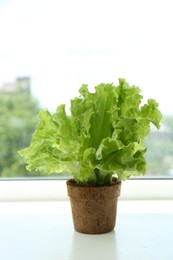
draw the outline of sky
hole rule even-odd
[[[119,78],[125,78],[130,85],[135,85],[140,87],[145,100],[152,98],[156,99],[163,114],[173,114],[172,98],[173,42],[173,31],[172,0],[166,0],[47,0],[0,0],[0,84],[15,81],[16,77],[31,76],[31,87],[33,95],[40,101],[41,105],[53,111],[59,104],[66,103],[68,107],[69,100],[79,95],[78,90],[82,84],[88,84],[91,89],[100,83],[107,83],[114,82],[117,86]]]

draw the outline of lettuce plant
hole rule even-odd
[[[147,170],[147,163],[144,156],[147,149],[143,144],[144,139],[150,132],[150,123],[154,124],[159,129],[162,116],[158,108],[158,103],[153,99],[149,99],[146,104],[141,104],[143,97],[140,93],[141,91],[139,87],[131,86],[123,79],[119,79],[119,85],[115,87],[113,83],[109,84],[100,84],[95,87],[95,92],[90,93],[87,85],[83,85],[79,90],[80,95],[71,101],[70,115],[66,113],[64,104],[58,106],[56,112],[52,114],[47,110],[40,111],[39,116],[39,122],[33,135],[30,146],[18,152],[24,157],[27,170],[37,170],[46,172],[47,174],[56,173],[68,173],[73,176],[77,183],[98,185],[111,184],[113,175],[116,175],[119,180],[125,180],[132,176],[144,175]]]

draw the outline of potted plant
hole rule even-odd
[[[140,94],[141,90],[135,86],[131,86],[123,79],[119,79],[119,85],[109,84],[100,84],[95,87],[95,92],[89,92],[87,85],[83,85],[79,90],[80,96],[71,100],[70,114],[66,113],[64,104],[58,106],[56,112],[52,114],[47,110],[40,111],[39,116],[39,122],[33,135],[30,146],[18,152],[24,157],[27,170],[45,171],[47,174],[56,173],[69,173],[73,178],[67,181],[68,196],[70,197],[75,230],[84,233],[105,233],[114,229],[116,217],[117,198],[120,194],[121,181],[129,179],[132,176],[144,175],[147,169],[147,165],[145,157],[146,148],[144,145],[144,139],[150,132],[150,123],[152,123],[158,128],[160,127],[161,113],[158,108],[158,104],[154,99],[149,99],[146,104],[141,104],[143,98]]]

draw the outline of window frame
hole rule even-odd
[[[2,179],[0,182],[0,202],[7,201],[57,201],[68,200],[66,185],[66,180],[54,179],[21,179],[23,180],[15,179]],[[173,200],[173,179],[146,179],[133,179],[122,182],[121,194],[119,199],[122,200]]]

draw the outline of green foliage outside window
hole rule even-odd
[[[148,162],[148,176],[159,177],[173,177],[173,116],[164,116],[162,120],[162,125],[158,133],[154,130],[151,135],[147,137],[145,141],[148,148],[146,155],[146,158]]]
[[[37,115],[40,108],[38,103],[29,93],[18,90],[13,92],[0,93],[0,177],[17,177],[29,175],[28,174],[25,169],[23,162],[20,157],[17,153],[18,150],[24,147],[29,143],[37,121]]]

